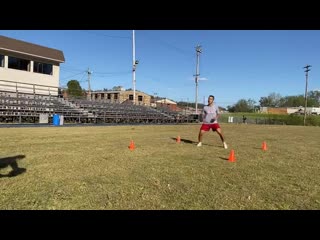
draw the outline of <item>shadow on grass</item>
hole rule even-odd
[[[188,139],[182,139],[181,137],[180,141],[185,143],[197,145],[198,143],[197,141],[193,141]],[[214,146],[220,148],[224,148],[224,147],[219,145],[213,144],[202,143],[202,146]],[[171,137],[172,140],[176,141],[176,138]]]
[[[13,177],[21,174],[27,171],[26,170],[25,168],[19,168],[18,165],[17,161],[22,159],[25,158],[25,155],[15,155],[17,156],[13,156],[4,158],[0,158],[0,169],[3,168],[5,168],[9,166],[12,168],[12,171],[5,175],[0,174],[0,178],[3,177]]]
[[[223,160],[228,161],[229,159],[225,157],[218,157]]]
[[[187,143],[190,144],[195,144],[199,143],[191,140],[181,138],[181,140],[180,138],[181,142]],[[170,138],[175,141],[176,141],[176,138]]]

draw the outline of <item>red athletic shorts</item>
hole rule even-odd
[[[220,128],[220,125],[217,123],[213,123],[215,124],[202,124],[201,128],[200,129],[200,130],[209,131],[211,129],[213,130],[211,131],[216,131],[216,129]]]

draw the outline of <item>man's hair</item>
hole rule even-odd
[[[212,97],[214,101],[215,97],[213,95],[209,95],[209,98]]]

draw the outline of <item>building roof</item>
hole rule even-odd
[[[4,50],[23,54],[33,56],[50,60],[58,62],[64,62],[65,60],[64,56],[62,51],[55,49],[42,46],[30,43],[15,39],[6,37],[0,35],[0,50]]]
[[[90,92],[95,93],[122,93],[129,92],[133,92],[133,90],[123,90],[125,91],[117,90],[109,90],[105,91],[101,90],[95,90]],[[134,91],[139,94],[140,93],[150,96],[150,95],[144,92],[138,90]]]
[[[105,91],[99,90],[95,90],[90,92],[93,94],[97,94],[106,93],[104,94],[109,93],[119,93],[123,91],[117,90],[111,90]]]
[[[173,104],[176,104],[176,102],[174,102],[166,98],[165,99],[157,100],[156,103]]]

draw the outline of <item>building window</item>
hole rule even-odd
[[[107,94],[107,99],[111,99],[111,94]]]
[[[0,55],[0,67],[4,67],[4,55]]]
[[[9,56],[8,59],[8,68],[16,69],[19,70],[30,71],[30,60],[27,60],[13,57]]]
[[[116,94],[118,93],[114,94],[114,99],[118,99],[118,94]]]
[[[133,95],[131,93],[129,96],[129,100],[133,100]]]
[[[143,96],[139,95],[138,97],[138,101],[143,101]]]
[[[50,75],[52,75],[53,71],[52,72],[53,67],[52,64],[41,63],[39,62],[34,62],[33,72],[45,74]]]
[[[104,99],[105,97],[104,93],[101,93],[101,99]]]

